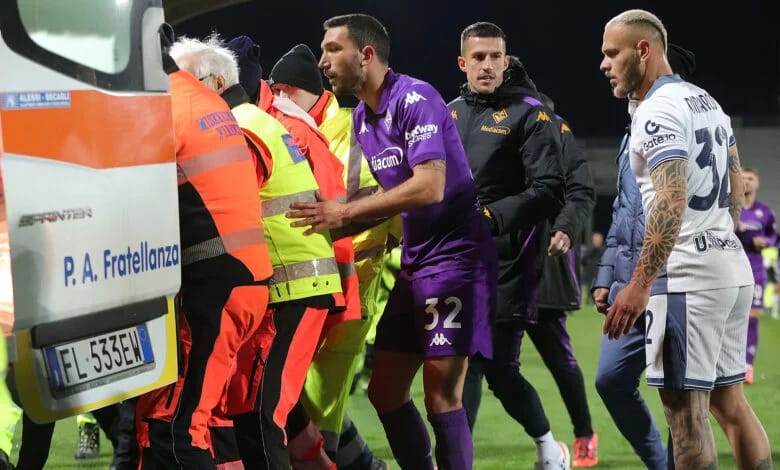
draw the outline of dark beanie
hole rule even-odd
[[[675,44],[669,43],[667,51],[667,58],[671,67],[673,72],[679,75],[685,80],[686,80],[692,75],[696,68],[696,58],[694,53]]]
[[[257,96],[259,84],[262,77],[262,68],[260,64],[260,46],[255,44],[251,38],[247,36],[239,36],[230,40],[227,44],[227,48],[233,51],[237,57],[239,69],[239,82],[250,97]]]
[[[300,44],[293,48],[279,59],[273,67],[270,73],[269,80],[269,86],[276,83],[296,86],[316,95],[322,94],[324,90],[322,75],[318,66],[318,61],[308,46]]]

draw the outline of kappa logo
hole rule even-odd
[[[367,128],[365,124],[365,122],[364,121],[361,125],[359,133],[359,135],[362,135],[368,132]]]
[[[435,333],[429,346],[435,346],[452,345],[452,344],[446,337],[443,333]]]
[[[493,113],[492,116],[496,124],[500,123],[508,117],[507,111],[503,108]]]
[[[456,120],[458,119],[458,115],[456,110],[451,110],[451,115],[454,120]]]
[[[407,93],[405,97],[405,108],[409,106],[410,105],[414,104],[421,100],[426,102],[426,98],[415,91],[414,91]]]
[[[566,123],[562,123],[561,126],[561,132],[562,134],[567,132],[571,132],[570,128],[569,127]]]
[[[539,111],[538,115],[537,116],[537,121],[544,121],[551,122],[551,119],[549,115],[544,111]]]

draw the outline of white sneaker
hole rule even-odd
[[[543,462],[537,461],[534,465],[534,470],[570,470],[570,453],[566,444],[560,441],[556,441],[561,451],[561,453],[557,459],[553,460],[547,460]]]

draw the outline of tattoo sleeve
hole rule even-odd
[[[657,276],[666,262],[678,237],[687,203],[687,160],[672,160],[661,164],[654,170],[651,176],[656,193],[653,204],[646,216],[645,234],[639,259],[632,276],[634,280],[644,287],[650,286]]]
[[[728,148],[728,165],[729,177],[731,184],[731,193],[729,203],[729,212],[734,222],[735,226],[738,225],[744,198],[744,184],[742,180],[741,167],[736,145]]]
[[[414,166],[421,169],[437,170],[435,171],[446,172],[446,164],[444,160],[438,159],[431,159],[433,160],[428,160],[418,164]]]

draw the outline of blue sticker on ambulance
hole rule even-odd
[[[45,92],[28,92],[6,93],[2,94],[2,109],[7,110],[36,109],[49,108],[69,108],[71,105],[70,91],[47,91]]]

